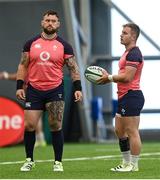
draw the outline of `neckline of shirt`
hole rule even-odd
[[[41,38],[45,40],[52,40],[56,39],[58,35],[57,34],[56,32],[53,37],[48,37],[48,38],[44,36],[43,31],[41,34]]]

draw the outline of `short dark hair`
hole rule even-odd
[[[59,16],[57,12],[53,10],[49,10],[45,12],[44,11],[43,17],[47,15],[49,16],[50,15],[55,15],[59,20]]]
[[[133,32],[134,32],[136,36],[136,41],[138,38],[140,33],[140,29],[138,25],[134,23],[126,23],[128,24],[124,24],[123,27],[130,27]]]

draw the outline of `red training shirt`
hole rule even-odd
[[[74,56],[73,50],[70,44],[69,44],[61,38],[58,36],[51,40],[45,39],[39,35],[26,42],[23,48],[23,52],[27,52],[29,55],[29,64],[27,78],[27,82],[29,83],[35,88],[39,90],[48,90],[53,89],[57,87],[62,83],[63,75],[63,67],[65,63],[65,59],[69,58],[73,56]]]
[[[136,73],[132,81],[128,83],[117,83],[118,91],[118,98],[120,98],[124,96],[128,91],[129,90],[139,90],[140,88],[140,82],[141,74],[144,62],[143,59],[140,49],[137,47],[133,47],[132,49],[125,51],[121,58],[120,57],[119,64],[119,70],[118,74],[123,73],[125,71],[125,67],[127,66],[131,66],[137,68]]]

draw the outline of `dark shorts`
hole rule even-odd
[[[122,116],[139,116],[144,104],[144,98],[143,94],[141,90],[129,90],[127,94],[122,97],[122,98],[118,100],[118,106],[117,113],[121,115]]]
[[[45,91],[38,90],[33,87],[29,84],[26,91],[26,96],[25,109],[28,110],[45,110],[45,104],[49,102],[56,101],[62,101],[60,100],[64,101],[64,90],[63,83],[54,89],[49,90]]]

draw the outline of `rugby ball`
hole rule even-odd
[[[95,84],[97,84],[96,80],[97,81],[103,74],[103,70],[104,71],[106,70],[101,67],[97,66],[90,66],[88,67],[87,67],[84,73],[86,79],[91,82]]]

